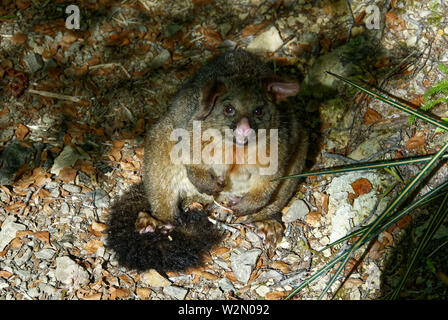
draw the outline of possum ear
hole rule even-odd
[[[266,80],[266,91],[274,97],[276,101],[281,101],[291,96],[295,96],[300,90],[300,86],[298,82],[290,81],[281,79],[277,77],[271,77]]]
[[[197,120],[203,120],[209,116],[213,109],[219,96],[221,96],[225,91],[225,85],[220,81],[215,79],[208,82],[203,86],[202,91],[200,110],[200,114],[197,118]]]

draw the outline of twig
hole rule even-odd
[[[32,89],[28,89],[27,91],[32,94],[36,94],[47,97],[54,98],[58,99],[71,101],[77,103],[78,103],[82,101],[83,100],[77,97],[60,94],[46,91],[36,90]]]
[[[217,226],[229,231],[234,234],[238,234],[241,232],[238,229],[231,227],[227,225],[209,217],[208,216],[208,220]]]
[[[92,70],[105,67],[113,67],[117,66],[121,68],[125,74],[130,80],[131,76],[128,72],[123,66],[121,63],[107,63],[105,64],[100,64],[92,66],[89,67],[89,70]]]
[[[350,3],[350,0],[345,0],[347,7],[348,10],[352,21],[349,27],[348,33],[347,36],[347,42],[349,42],[351,37],[351,31],[353,27],[355,24],[355,18],[354,18]]]

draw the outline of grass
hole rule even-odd
[[[408,265],[399,283],[389,298],[397,299],[401,290],[406,282],[416,261],[435,233],[448,216],[448,181],[415,200],[399,211],[400,206],[410,193],[420,185],[426,175],[434,169],[439,160],[448,158],[445,153],[448,149],[448,142],[446,142],[437,153],[421,157],[359,164],[288,176],[279,179],[295,178],[312,175],[329,174],[381,168],[391,168],[397,166],[420,162],[426,162],[423,167],[405,186],[373,222],[346,236],[329,245],[325,249],[353,238],[358,237],[343,253],[333,259],[303,282],[296,288],[289,293],[286,299],[290,299],[301,290],[319,277],[337,266],[330,280],[320,294],[319,299],[323,298],[328,291],[339,278],[346,267],[349,260],[357,250],[369,242],[397,221],[417,208],[435,200],[444,198],[438,210],[432,215],[427,228],[412,256],[411,261]],[[335,74],[328,72],[332,75],[371,96],[411,115],[434,125],[439,129],[448,130],[448,123],[435,118],[429,114],[409,107],[394,101],[365,88],[358,84]],[[430,91],[430,95],[443,92],[444,86]]]

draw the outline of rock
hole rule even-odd
[[[186,289],[174,286],[168,286],[163,288],[163,293],[168,295],[178,300],[183,300],[187,294],[188,292],[188,290]]]
[[[235,291],[235,289],[232,283],[229,279],[225,278],[222,278],[222,279],[218,281],[218,285],[221,290],[225,292],[231,291]]]
[[[21,266],[30,259],[33,253],[31,248],[27,246],[24,246],[23,251],[23,252],[19,257],[18,255],[14,258],[14,262],[15,262],[17,266]]]
[[[4,289],[9,287],[9,283],[5,280],[1,278],[0,279],[0,290]]]
[[[278,31],[273,25],[270,29],[264,32],[259,35],[247,46],[247,50],[251,52],[261,53],[262,52],[274,52],[280,48],[283,44],[283,40],[282,40]]]
[[[32,52],[25,56],[24,61],[31,73],[35,73],[41,69],[44,65],[44,63],[42,57],[38,54],[34,52]]]
[[[92,200],[96,208],[108,208],[110,203],[110,199],[106,191],[99,189],[93,191],[86,194],[88,198]]]
[[[262,243],[262,242],[259,236],[255,233],[251,231],[246,231],[246,237],[251,243],[254,247],[261,247]]]
[[[264,297],[269,291],[270,293],[270,289],[267,286],[263,285],[259,286],[255,289],[255,291],[259,296]]]
[[[64,184],[63,183],[62,188],[65,190],[71,193],[80,193],[81,191],[81,187],[71,184]]]
[[[141,274],[140,278],[143,283],[144,284],[150,287],[166,287],[171,285],[171,282],[158,273],[155,269],[151,269],[150,270],[142,274]]]
[[[261,249],[255,249],[247,250],[239,249],[240,253],[236,253],[236,251],[231,255],[230,259],[233,272],[236,277],[240,282],[247,283],[258,258],[262,251]]]
[[[285,214],[282,215],[282,221],[285,223],[289,223],[297,220],[304,217],[308,214],[310,210],[306,204],[303,200],[295,200]]]
[[[10,185],[14,180],[19,169],[23,167],[31,161],[32,161],[34,156],[35,150],[31,148],[21,145],[19,141],[15,141],[10,144],[1,152],[0,157],[0,185]]]
[[[170,57],[170,53],[168,50],[164,49],[154,58],[153,58],[151,62],[150,61],[150,66],[155,69],[158,68],[162,67],[168,60]]]
[[[77,160],[83,159],[85,160],[90,159],[89,155],[83,150],[79,147],[74,147],[69,145],[65,146],[63,150],[55,160],[53,165],[50,171],[52,174],[59,175],[60,170],[64,168],[64,167],[73,166]]]
[[[43,249],[39,251],[34,254],[37,259],[46,260],[50,260],[54,255],[56,251],[52,249],[48,248],[47,249]]]
[[[24,225],[13,222],[15,221],[15,217],[13,215],[9,215],[4,221],[2,225],[1,224],[0,239],[0,251],[3,251],[8,244],[16,237],[16,232],[25,230],[26,228]]]
[[[75,286],[75,287],[84,285],[89,283],[89,276],[88,272],[74,261],[67,256],[65,256],[56,258],[56,267],[55,276],[57,280],[66,285],[71,286]]]
[[[279,271],[273,270],[263,271],[258,277],[257,276],[256,283],[265,283],[269,281],[272,282],[272,283],[281,281],[283,279],[283,275]]]

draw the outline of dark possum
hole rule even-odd
[[[283,79],[274,74],[270,67],[255,55],[243,50],[226,51],[208,61],[178,90],[167,111],[148,131],[146,136],[143,172],[143,190],[141,184],[114,203],[110,221],[108,245],[115,250],[120,264],[129,268],[140,270],[152,268],[162,271],[182,270],[201,263],[201,253],[207,251],[220,240],[218,233],[202,211],[184,211],[190,201],[208,204],[215,200],[228,204],[241,223],[253,223],[265,236],[269,246],[275,247],[283,235],[284,227],[280,218],[282,209],[297,191],[298,179],[275,180],[283,176],[302,172],[308,148],[308,134],[302,125],[303,115],[297,111],[287,98],[296,95],[301,87],[297,82]],[[256,153],[256,145],[249,143],[249,139],[256,137],[257,143],[264,141],[267,148],[278,146],[272,153],[278,156],[274,162],[277,169],[264,174],[267,165],[260,160],[252,164],[234,159],[225,163],[177,163],[169,157],[177,142],[170,138],[172,131],[180,128],[194,137],[194,124],[199,122],[204,129],[213,129],[225,137],[229,130],[232,135],[225,138],[232,148],[242,148],[244,157]],[[258,133],[273,130],[278,133],[278,140]],[[202,148],[209,145],[202,141]],[[216,148],[222,148],[222,144],[216,144]]]
[[[111,208],[111,213],[108,223],[108,231],[107,246],[115,251],[119,264],[127,268],[143,271],[153,268],[160,272],[173,271],[182,271],[189,267],[199,266],[202,262],[202,253],[210,250],[213,246],[221,241],[221,235],[202,211],[187,211],[182,213],[170,234],[171,241],[165,232],[157,229],[153,232],[141,234],[135,230],[135,224],[139,212],[150,212],[149,206],[143,184],[141,183],[131,187],[126,193],[115,201]]]

